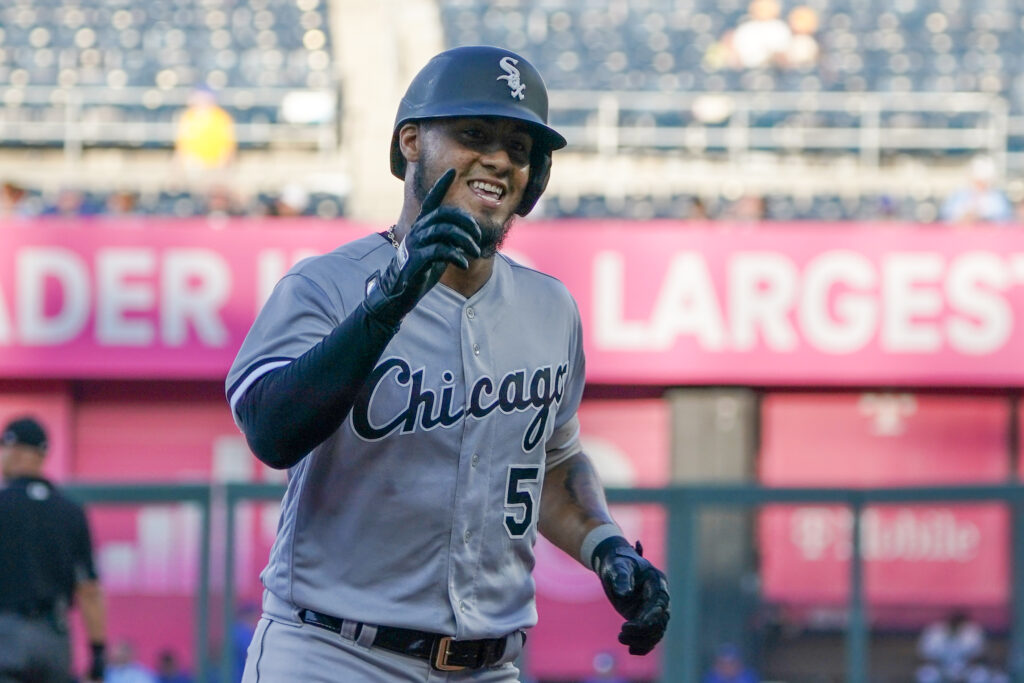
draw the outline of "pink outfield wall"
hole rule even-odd
[[[906,386],[1017,388],[1024,386],[1024,329],[1024,234],[1011,229],[959,230],[947,227],[791,224],[751,227],[672,223],[581,222],[523,223],[516,226],[505,249],[514,259],[560,278],[578,300],[585,328],[589,382],[625,385]],[[96,219],[76,222],[42,221],[0,227],[0,420],[28,411],[44,417],[54,442],[46,471],[57,480],[162,481],[211,480],[281,481],[251,457],[228,414],[219,383],[263,299],[292,262],[380,229],[376,226],[324,221],[238,221],[213,230],[203,220],[117,223]],[[765,399],[759,479],[769,485],[871,485],[1003,480],[1009,472],[1004,439],[1010,414],[1004,402],[985,397],[949,400],[925,394],[783,394]],[[866,524],[868,595],[873,607],[970,599],[982,605],[1005,605],[1008,589],[1007,521],[1003,511],[984,506],[930,506],[879,511]],[[144,661],[153,662],[159,649],[172,645],[191,664],[191,610],[198,561],[195,514],[184,506],[91,506],[100,566],[110,598],[112,636],[134,638]],[[585,572],[541,540],[536,574],[539,614],[527,668],[536,675],[583,676],[597,651],[621,652],[614,638],[618,620]],[[759,517],[765,595],[786,604],[836,603],[845,599],[847,548],[839,541],[850,520],[830,506],[777,507]],[[587,401],[581,413],[585,440],[609,484],[660,486],[668,480],[670,418],[664,401]],[[253,602],[259,594],[258,574],[273,538],[278,506],[261,503],[240,511],[236,579],[240,601]],[[616,513],[657,559],[663,557],[663,515],[646,507]],[[634,677],[651,675],[656,660],[624,657],[620,662]],[[155,613],[161,615],[161,630],[148,628]],[[920,471],[931,472],[936,481],[920,482]]]
[[[0,383],[0,425],[15,414],[37,414],[51,434],[54,449],[47,460],[48,474],[58,481],[150,482],[171,483],[206,481],[283,482],[284,473],[264,467],[249,452],[231,418],[220,388],[212,382],[85,382],[72,389],[67,382]],[[181,504],[132,506],[93,504],[87,508],[93,531],[96,560],[108,600],[110,641],[131,640],[144,664],[154,665],[161,650],[173,649],[188,667],[193,665],[193,610],[199,575],[199,523],[197,510]],[[623,652],[616,639],[621,621],[608,604],[593,574],[543,540],[538,543],[535,576],[540,622],[531,634],[527,669],[536,676],[581,678],[591,672],[591,663],[598,652]],[[605,481],[611,485],[662,486],[669,481],[669,405],[658,399],[585,400],[580,412],[583,442]],[[238,606],[258,605],[261,589],[259,578],[275,535],[279,511],[278,503],[243,504],[237,511],[235,582]],[[619,506],[614,513],[629,535],[643,539],[648,557],[664,566],[664,515],[653,507]],[[622,673],[648,678],[655,674],[658,659],[622,656]],[[212,636],[215,642],[220,634],[217,607],[221,593],[220,569],[214,568]],[[82,628],[75,629],[78,669],[87,661]],[[224,545],[221,530],[212,539],[215,549]]]
[[[761,407],[761,439],[758,480],[767,486],[834,486],[871,487],[1002,483],[1009,478],[1011,459],[1007,451],[1011,406],[1004,397],[897,393],[778,393],[765,396]],[[865,560],[865,591],[872,609],[960,605],[1004,609],[1010,598],[1010,523],[1004,504],[934,504],[923,505],[897,504],[868,507],[862,517],[861,539]],[[844,605],[848,599],[851,515],[847,508],[827,505],[778,505],[765,508],[759,514],[758,542],[763,595],[768,601],[804,605]]]
[[[1018,322],[1024,315],[1024,234],[1014,229],[900,225],[773,224],[760,227],[670,222],[572,221],[549,223],[524,221],[514,228],[505,250],[517,260],[560,278],[577,298],[584,321],[589,381],[597,383],[667,385],[706,384],[791,385],[1024,386],[1024,332]],[[291,263],[308,254],[322,252],[381,227],[338,221],[236,221],[214,230],[204,221],[151,220],[144,223],[87,220],[19,223],[0,228],[0,378],[169,378],[220,379],[266,294]]]

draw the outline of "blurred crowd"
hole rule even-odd
[[[786,195],[743,193],[733,196],[703,196],[692,194],[672,196],[569,196],[553,194],[542,198],[534,217],[551,219],[572,218],[592,219],[716,221],[735,223],[754,223],[763,221],[882,222],[940,223],[960,225],[1024,223],[1024,181],[1000,182],[992,159],[978,156],[967,165],[962,184],[943,197],[914,197],[906,194],[838,195]],[[36,217],[56,216],[69,218],[151,216],[218,219],[236,217],[313,217],[328,219],[345,217],[346,197],[340,194],[311,190],[297,183],[286,185],[276,192],[241,193],[224,184],[210,184],[206,190],[168,189],[152,193],[126,189],[95,193],[70,186],[51,191],[29,188],[10,181],[0,184],[0,225]]]
[[[140,192],[133,190],[117,190],[106,192],[93,192],[74,187],[66,187],[53,191],[30,188],[9,181],[0,185],[0,220],[7,223],[23,219],[51,216],[70,218],[148,216],[163,216],[179,218],[205,217],[215,219],[221,217],[290,217],[305,216],[329,219],[344,215],[345,197],[336,194],[311,191],[297,184],[285,185],[279,192],[239,193],[225,185],[214,185],[203,191],[184,189],[170,189],[157,192]]]

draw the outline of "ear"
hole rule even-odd
[[[417,123],[412,122],[404,124],[399,130],[398,135],[398,147],[400,152],[409,164],[418,162],[422,140],[421,134],[421,126]]]

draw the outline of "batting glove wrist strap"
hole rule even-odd
[[[628,543],[622,535],[621,529],[615,524],[607,523],[598,526],[589,531],[583,540],[579,553],[579,559],[588,568],[595,570],[595,551],[599,544],[613,537],[619,537],[622,543],[628,545]]]
[[[455,170],[449,169],[434,185],[422,203],[420,212],[391,262],[370,287],[363,305],[371,317],[396,328],[402,319],[438,281],[450,263],[466,270],[471,260],[480,257],[480,229],[475,220],[465,211],[456,207],[440,205],[455,177]]]

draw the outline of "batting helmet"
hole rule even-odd
[[[524,216],[530,212],[545,189],[550,175],[551,152],[566,145],[566,139],[547,125],[548,107],[547,91],[543,80],[536,68],[521,56],[508,50],[490,46],[466,46],[451,49],[437,55],[415,76],[400,103],[394,125],[390,154],[391,172],[400,179],[405,177],[406,161],[398,146],[398,132],[405,123],[426,119],[483,116],[517,119],[528,124],[534,138],[529,182],[515,213]]]

